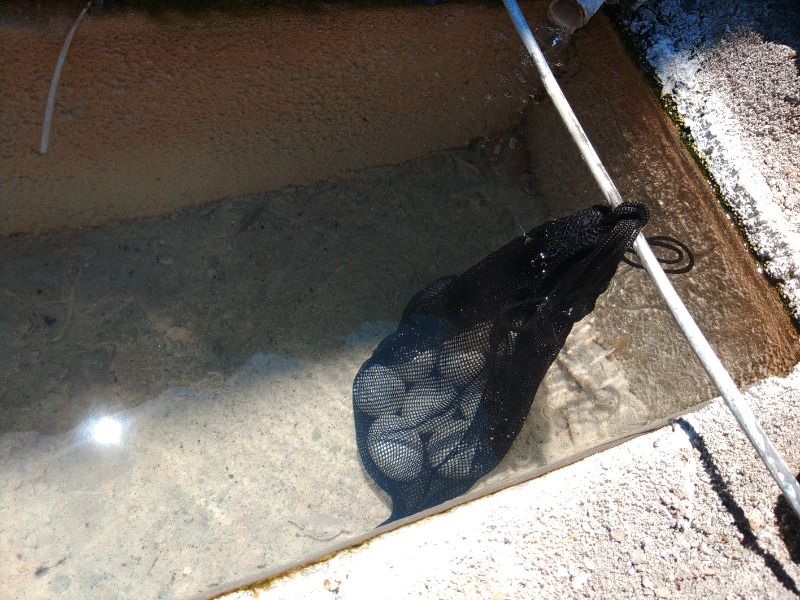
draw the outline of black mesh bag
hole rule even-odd
[[[406,307],[397,330],[382,341],[356,375],[353,386],[354,416],[358,450],[366,471],[392,498],[391,521],[436,505],[464,493],[502,460],[522,427],[540,383],[574,325],[593,310],[597,299],[606,289],[622,258],[649,217],[645,205],[627,202],[614,209],[597,205],[574,215],[543,224],[492,253],[461,275],[442,278],[414,296]]]

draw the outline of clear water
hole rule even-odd
[[[390,514],[388,501],[360,467],[353,437],[351,379],[379,341],[392,330],[410,296],[439,277],[461,272],[526,229],[600,200],[546,99],[531,104],[514,130],[401,165],[371,168],[315,185],[226,200],[162,217],[107,225],[100,228],[0,239],[0,468],[3,503],[0,507],[0,596],[11,597],[23,588],[27,598],[143,597],[182,598],[294,560],[373,528]],[[695,250],[697,268],[674,281],[734,376],[743,383],[780,371],[798,360],[798,341],[774,294],[765,285],[700,177],[631,68],[620,69],[624,56],[600,20],[593,37],[576,33],[571,66],[562,75],[565,89],[626,197],[647,202],[654,214],[646,234],[673,234]],[[623,265],[593,314],[577,325],[538,393],[528,421],[506,461],[480,485],[487,486],[618,437],[710,398],[714,393],[643,272]]]

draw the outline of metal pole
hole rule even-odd
[[[48,149],[50,132],[57,90],[61,73],[67,54],[71,42],[79,24],[90,8],[93,0],[89,0],[87,4],[82,10],[74,22],[67,35],[58,58],[52,79],[47,101],[39,150],[40,154],[45,154]]]
[[[800,518],[800,485],[765,433],[731,377],[702,333],[664,272],[641,232],[634,243],[635,251],[693,350],[734,416],[795,512]],[[539,73],[548,94],[576,144],[608,203],[614,208],[623,202],[621,195],[613,182],[563,94],[518,5],[516,0],[503,0],[509,14]]]

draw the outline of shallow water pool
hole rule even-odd
[[[318,183],[229,198],[159,216],[64,231],[0,238],[0,382],[0,468],[4,502],[0,510],[0,544],[9,558],[0,569],[0,596],[25,588],[26,597],[188,597],[273,569],[370,530],[389,515],[388,500],[361,468],[355,445],[350,391],[354,375],[381,339],[391,332],[411,296],[441,276],[459,273],[505,243],[547,219],[573,212],[600,199],[548,102],[534,93],[506,131],[489,131],[452,150],[437,150],[401,164],[363,168]],[[606,22],[597,16],[590,27],[576,35],[561,79],[566,92],[626,198],[646,202],[653,213],[646,235],[672,235],[687,244],[697,257],[695,270],[672,280],[740,385],[783,371],[798,361],[798,339],[774,292],[767,286]],[[486,489],[641,429],[711,398],[715,394],[644,273],[623,264],[594,313],[576,326],[537,394],[527,424],[508,456],[479,486]]]

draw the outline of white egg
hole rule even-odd
[[[456,408],[452,407],[447,409],[443,412],[424,421],[416,425],[416,431],[420,434],[432,434],[447,428],[450,427],[450,422],[453,421],[456,415]]]
[[[491,322],[486,321],[478,324],[470,329],[456,335],[449,341],[445,343],[443,347],[446,352],[450,352],[454,350],[457,352],[463,352],[467,350],[477,350],[487,354],[490,350],[490,346]]]
[[[448,458],[436,469],[439,474],[450,479],[462,479],[470,476],[476,449],[475,447],[470,447],[458,451]]]

